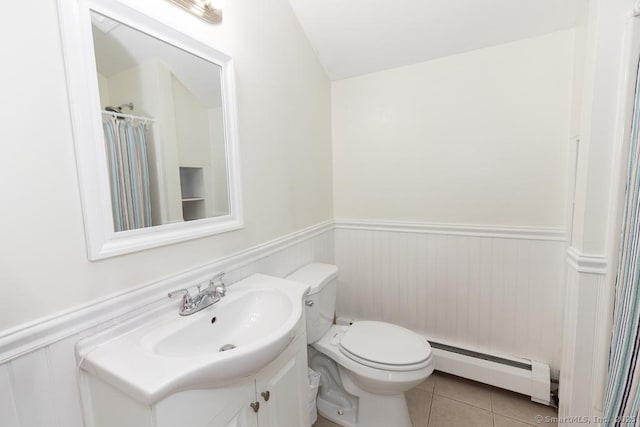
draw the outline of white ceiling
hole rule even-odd
[[[288,0],[331,79],[336,80],[396,67],[531,37],[569,28],[575,25],[579,8],[584,6],[584,0],[341,0]]]

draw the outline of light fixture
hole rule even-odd
[[[220,23],[222,20],[222,0],[169,0],[173,3],[208,23]]]

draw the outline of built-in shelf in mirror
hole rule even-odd
[[[206,197],[205,182],[205,169],[202,167],[180,167],[180,182],[181,186],[183,221],[190,221],[205,218],[207,217],[207,205],[211,203],[211,199]]]

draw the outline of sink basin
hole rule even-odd
[[[305,285],[284,279],[257,274],[228,287],[226,296],[217,303],[191,316],[179,316],[177,307],[171,307],[171,311],[151,320],[140,321],[125,332],[106,332],[104,339],[90,338],[86,344],[79,343],[77,350],[80,368],[96,376],[144,404],[150,405],[178,391],[201,388],[212,388],[233,382],[256,373],[281,353],[294,338],[299,327],[302,314],[302,299],[307,289]]]
[[[293,311],[293,303],[284,292],[274,289],[250,289],[241,293],[237,292],[224,298],[209,310],[205,310],[168,325],[161,325],[142,339],[143,343],[153,352],[159,355],[175,357],[191,357],[200,354],[216,357],[231,356],[231,353],[224,355],[217,355],[226,345],[227,351],[242,349],[253,344],[259,343],[269,336],[269,344],[275,343],[272,333],[283,326]]]

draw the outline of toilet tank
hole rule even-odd
[[[333,323],[335,309],[337,285],[337,267],[334,265],[318,263],[312,263],[305,266],[291,274],[287,278],[310,286],[310,290],[305,299],[306,319],[307,341],[310,344],[320,339]]]

